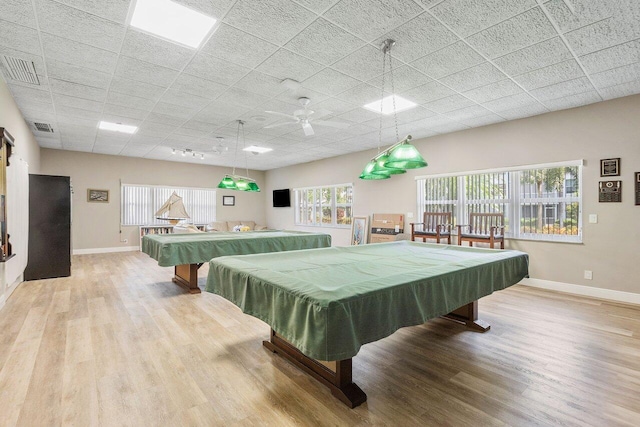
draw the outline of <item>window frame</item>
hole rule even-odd
[[[341,228],[350,229],[353,218],[354,194],[353,183],[345,183],[341,184],[336,184],[316,186],[293,188],[295,209],[294,212],[294,224],[298,226],[328,228]],[[322,210],[330,205],[322,204],[322,195],[324,189],[331,189],[330,201],[331,215],[331,223],[327,223],[323,222]],[[338,203],[336,189],[343,187],[350,187],[351,195],[351,203]],[[350,211],[350,216],[351,220],[346,224],[340,224],[337,222],[338,218],[337,211],[340,208],[345,208],[345,212]],[[308,214],[310,207],[312,209],[311,214],[311,221],[307,221]],[[308,197],[310,191],[313,195],[313,200],[309,202]]]
[[[465,224],[468,220],[464,217],[467,203],[465,196],[464,178],[471,175],[498,173],[509,173],[509,187],[507,191],[508,197],[502,201],[506,204],[505,219],[512,224],[520,224],[522,215],[521,203],[536,201],[538,197],[523,197],[520,191],[520,178],[523,171],[564,167],[578,167],[578,175],[574,178],[577,185],[577,196],[567,194],[575,194],[575,192],[569,193],[564,192],[564,196],[543,196],[542,200],[547,204],[561,203],[578,203],[578,210],[577,217],[578,221],[577,234],[569,235],[538,233],[526,233],[520,230],[519,226],[507,230],[504,238],[516,240],[525,240],[582,244],[583,204],[582,196],[583,192],[583,174],[584,160],[578,160],[567,161],[479,170],[463,171],[454,173],[438,174],[416,176],[416,201],[418,218],[422,218],[425,211],[424,190],[427,179],[440,178],[457,178],[457,203],[453,205],[455,209],[454,221],[458,224]],[[491,203],[495,199],[487,199],[485,203]],[[546,215],[546,205],[543,211]],[[566,189],[566,182],[562,189]]]

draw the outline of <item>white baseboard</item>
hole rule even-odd
[[[125,246],[121,247],[100,248],[80,249],[73,249],[73,255],[95,254],[102,253],[128,252],[129,251],[137,251],[140,249],[139,246]]]
[[[523,285],[556,291],[572,294],[597,298],[626,303],[640,305],[640,294],[586,286],[546,280],[530,278],[525,278],[519,283]]]

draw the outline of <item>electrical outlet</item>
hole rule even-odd
[[[598,215],[596,214],[589,214],[589,223],[595,224],[598,223]]]
[[[590,270],[584,270],[584,279],[591,280],[593,279],[593,272]]]

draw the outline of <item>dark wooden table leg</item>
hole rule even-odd
[[[197,284],[198,279],[197,274],[198,269],[204,264],[201,263],[199,264],[187,264],[179,265],[175,266],[174,272],[174,276],[172,281],[182,287],[188,291],[193,294],[201,292]]]
[[[471,329],[481,332],[485,332],[490,329],[490,325],[485,321],[478,319],[478,301],[476,300],[457,309],[446,315],[442,316],[443,317],[464,324]]]
[[[332,394],[349,407],[354,408],[365,402],[367,398],[366,394],[356,384],[352,382],[352,358],[348,359],[330,362],[321,362],[305,355],[290,343],[282,338],[272,329],[269,341],[263,341],[263,345],[271,351],[283,357],[301,369],[331,390]]]

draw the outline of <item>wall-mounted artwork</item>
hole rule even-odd
[[[88,189],[87,192],[87,201],[90,202],[97,202],[108,203],[109,201],[109,190]]]
[[[235,206],[235,196],[223,196],[222,198],[223,206]]]
[[[362,245],[367,243],[368,237],[368,217],[353,217],[352,221],[351,238],[351,245]]]
[[[601,172],[600,177],[610,176],[620,176],[620,158],[612,158],[610,159],[603,159],[600,161],[601,165]]]

